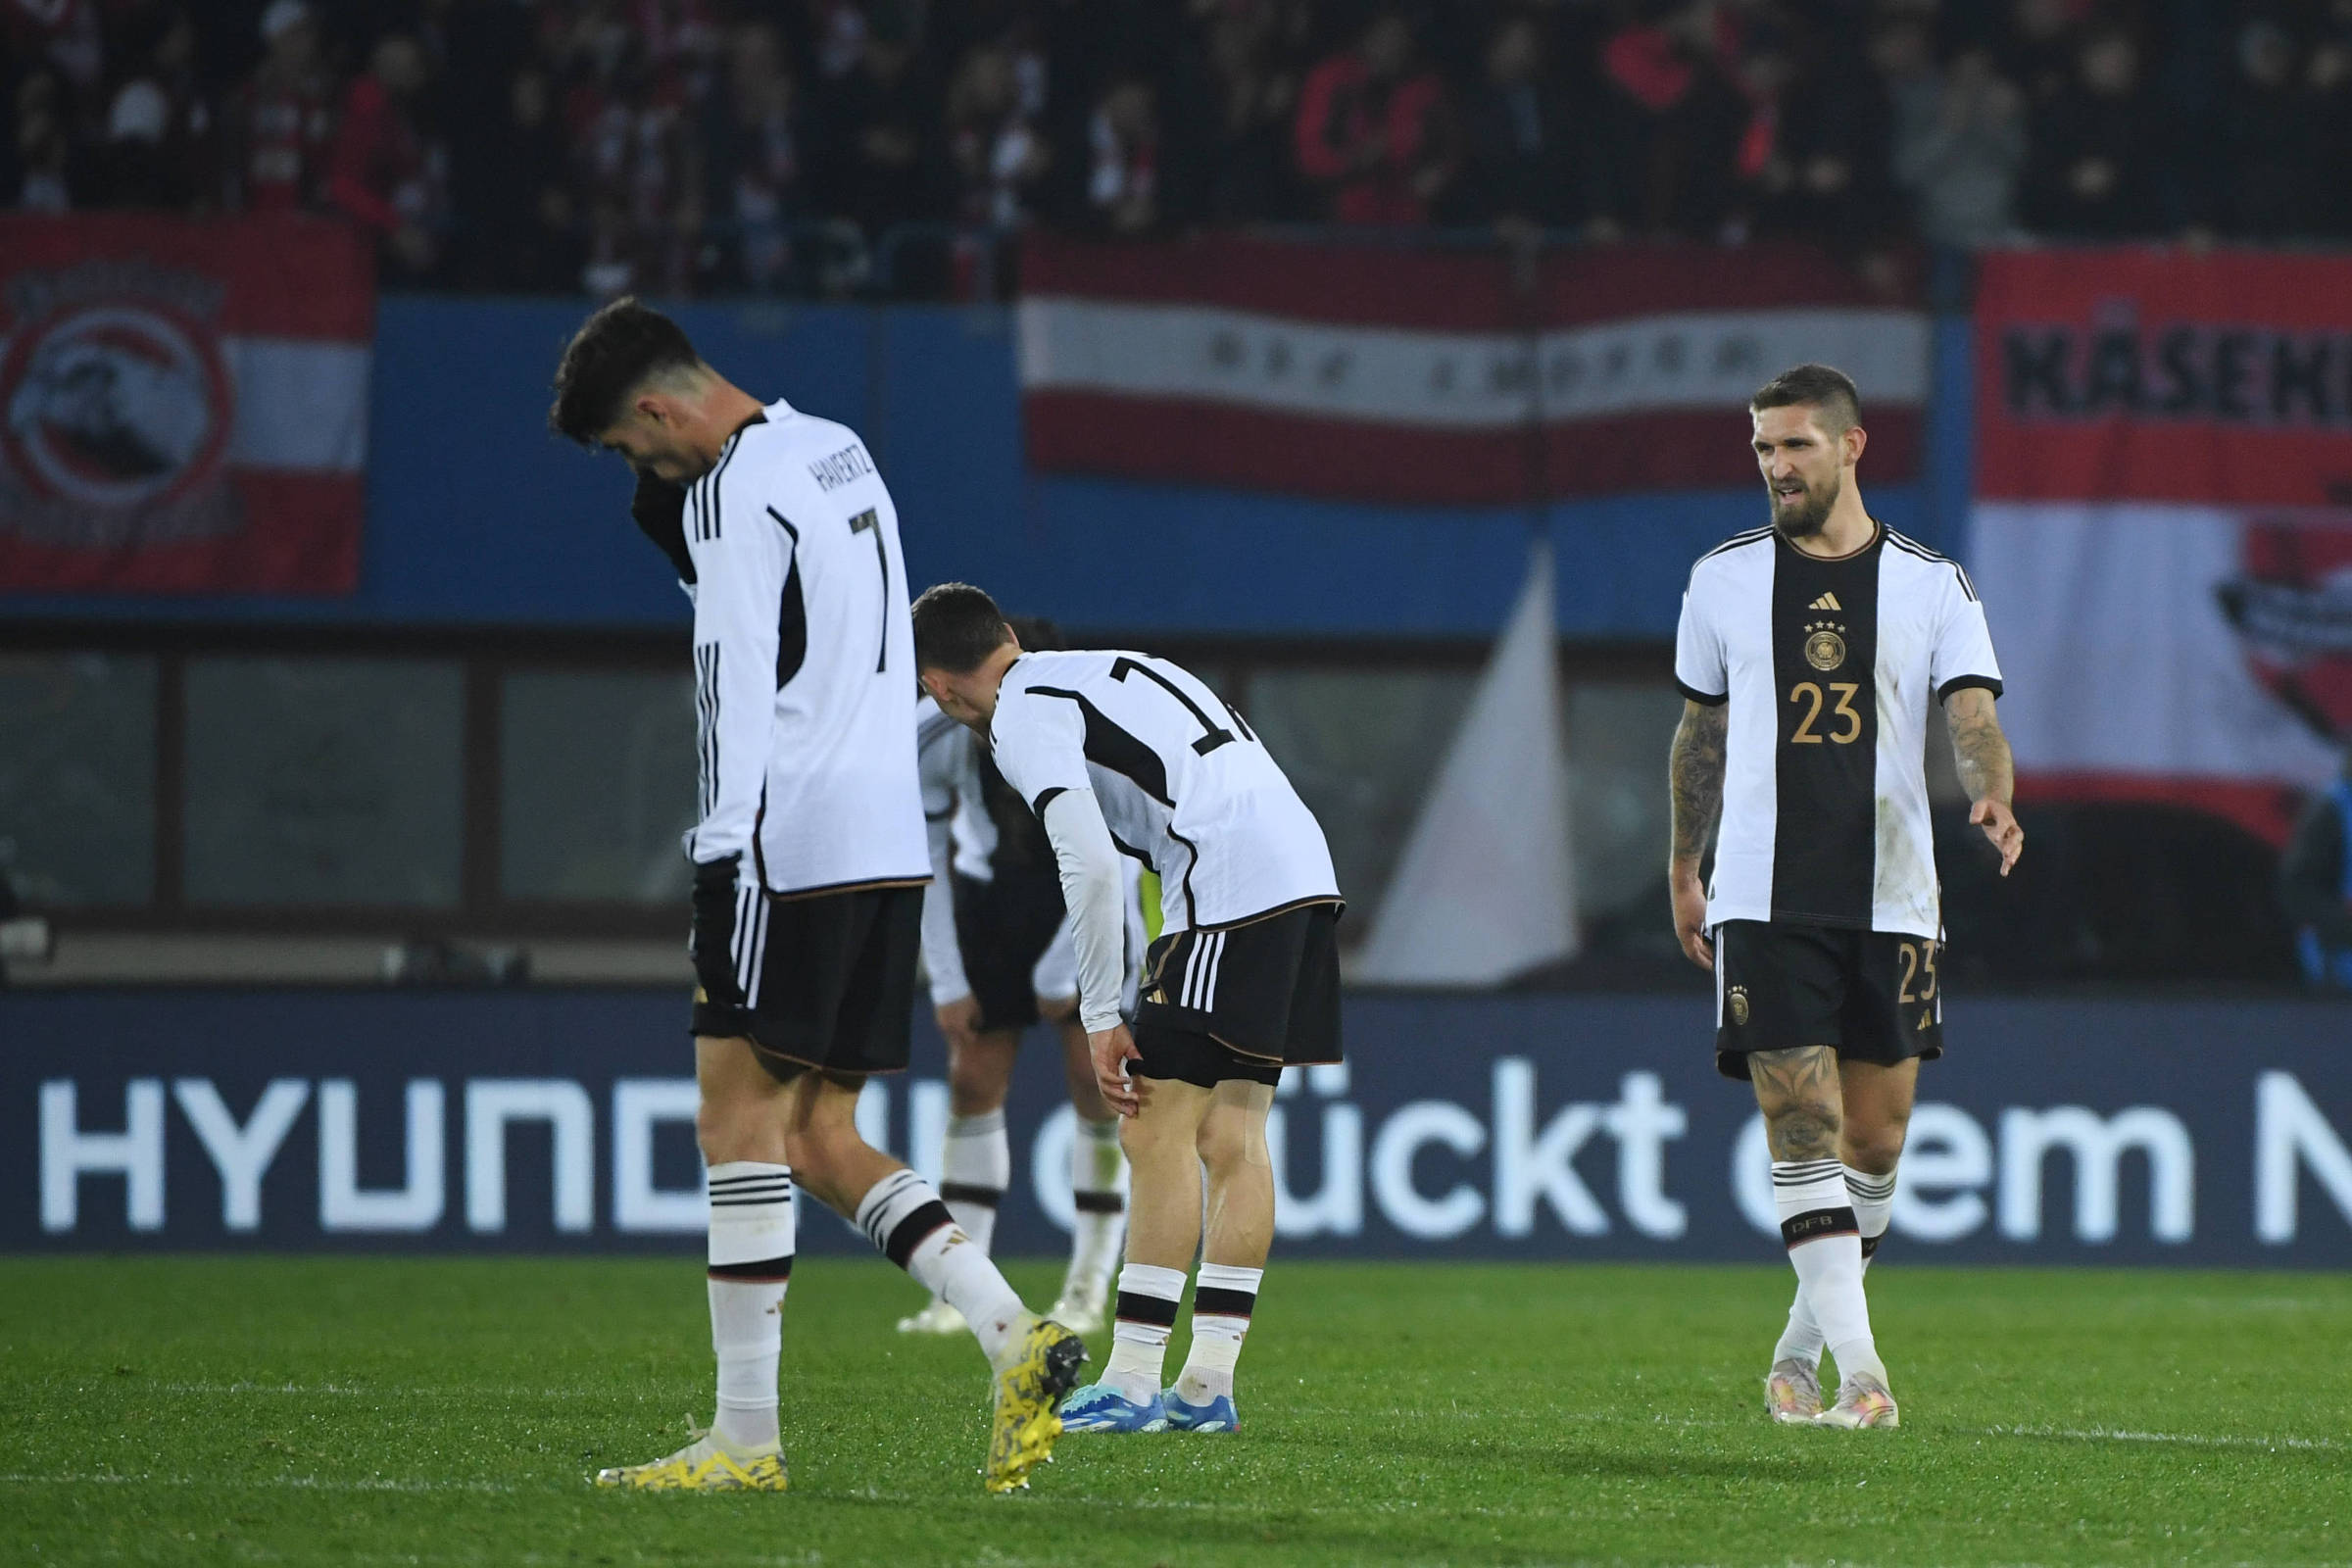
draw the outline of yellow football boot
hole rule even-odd
[[[1057,1406],[1076,1382],[1087,1353],[1083,1341],[1060,1323],[1039,1318],[1031,1323],[995,1376],[995,1403],[983,1485],[988,1492],[1001,1494],[1026,1489],[1030,1473],[1039,1463],[1048,1462],[1062,1428]]]
[[[654,1492],[788,1491],[787,1467],[779,1446],[773,1444],[748,1450],[732,1450],[719,1445],[710,1432],[694,1427],[691,1416],[686,1424],[693,1440],[688,1446],[662,1459],[642,1464],[602,1469],[595,1476],[596,1486]]]

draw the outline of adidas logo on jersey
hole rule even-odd
[[[1825,611],[1838,612],[1843,609],[1832,591],[1823,595],[1811,603],[1809,609],[1816,611]]]

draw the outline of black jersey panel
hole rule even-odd
[[[1824,562],[1777,540],[1771,613],[1777,718],[1775,821],[1772,918],[1867,928],[1872,921],[1875,874],[1878,714],[1875,675],[1882,537],[1853,557]]]

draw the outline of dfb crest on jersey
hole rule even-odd
[[[189,289],[148,288],[137,270],[93,269],[90,277],[64,273],[17,296],[39,295],[39,309],[17,313],[0,365],[0,508],[21,530],[62,545],[107,544],[128,536],[184,535],[219,531],[235,514],[220,483],[233,419],[232,384],[216,327],[189,308]]]
[[[1809,627],[1804,646],[1804,657],[1815,669],[1825,672],[1836,670],[1846,661],[1847,649],[1840,628],[1825,623],[1817,623]]]
[[[2318,735],[2332,742],[2352,735],[2352,511],[2253,515],[2243,524],[2242,570],[2216,589],[2224,614],[2237,631],[2251,672]]]

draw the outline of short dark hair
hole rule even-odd
[[[966,674],[980,666],[996,649],[1013,637],[1011,628],[992,598],[985,591],[968,584],[952,582],[932,586],[916,599],[911,610],[917,669],[939,669],[951,674]]]
[[[1828,365],[1808,363],[1788,369],[1757,390],[1748,403],[1751,413],[1781,407],[1814,407],[1822,411],[1825,423],[1838,433],[1862,422],[1858,388],[1847,374]]]
[[[605,305],[589,317],[566,345],[554,377],[555,399],[548,416],[551,429],[584,446],[594,446],[599,436],[621,418],[628,396],[650,377],[666,372],[699,368],[703,363],[685,333],[672,319],[629,295]]]
[[[1057,624],[1050,618],[1042,616],[1012,614],[1004,617],[1025,652],[1045,652],[1058,650],[1062,645],[1062,637]]]

